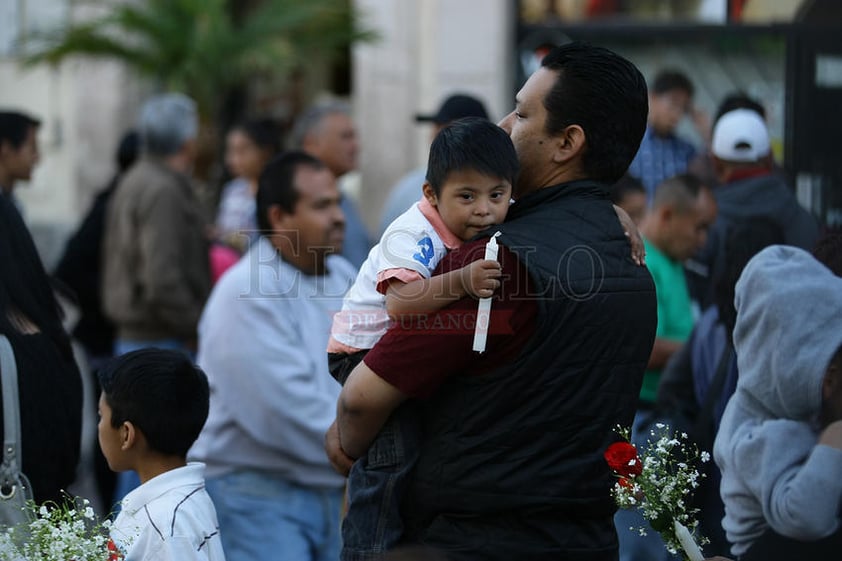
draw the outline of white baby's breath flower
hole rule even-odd
[[[650,437],[646,446],[639,451],[639,457],[628,462],[629,466],[641,465],[642,473],[625,478],[613,486],[612,493],[619,508],[637,508],[643,516],[661,535],[668,551],[674,554],[681,549],[681,545],[676,536],[672,521],[679,521],[693,533],[699,524],[694,518],[698,511],[689,507],[686,498],[699,486],[698,479],[705,476],[694,467],[697,461],[705,462],[710,460],[709,452],[701,452],[690,442],[686,433],[673,434],[667,424],[657,422],[650,431]],[[620,428],[617,433],[629,441],[629,430]],[[646,527],[632,529],[646,536]],[[696,536],[697,541],[702,544],[707,543],[707,539]]]

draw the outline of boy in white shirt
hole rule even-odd
[[[389,226],[362,266],[355,282],[344,298],[342,310],[335,315],[328,347],[331,374],[341,383],[388,329],[390,321],[397,320],[404,314],[431,313],[465,296],[490,297],[499,285],[500,267],[498,261],[480,260],[453,272],[432,276],[433,270],[448,251],[502,223],[507,213],[519,166],[515,149],[507,133],[495,124],[480,118],[466,118],[454,122],[440,131],[431,145],[426,180],[422,186],[423,197]],[[351,518],[368,522],[364,527],[355,527],[346,519],[342,527],[343,546],[342,561],[361,561],[373,559],[397,544],[403,532],[399,508],[403,484],[417,457],[416,426],[412,404],[406,403],[388,422],[366,455],[355,463],[349,478],[354,479],[354,492],[348,498],[348,509],[365,513]],[[372,482],[383,478],[391,480],[387,486]],[[377,489],[388,489],[383,495]]]
[[[186,463],[186,454],[201,430],[208,415],[209,389],[206,376],[183,352],[148,348],[121,355],[102,367],[98,374],[102,389],[99,404],[100,419],[98,429],[100,445],[110,468],[115,471],[134,470],[140,475],[141,485],[126,495],[111,531],[112,540],[125,556],[125,561],[224,561],[215,508],[204,487],[204,463]]]

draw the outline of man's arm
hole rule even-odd
[[[337,402],[336,423],[339,435],[338,444],[348,457],[357,458],[364,454],[391,414],[408,396],[381,378],[362,361],[351,373],[342,390]]]
[[[675,353],[681,349],[683,342],[675,340],[663,338],[656,338],[654,342],[653,349],[647,367],[649,369],[661,369],[665,368],[670,359]]]

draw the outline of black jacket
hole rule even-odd
[[[424,441],[405,507],[411,537],[446,551],[452,560],[562,559],[596,561],[617,559],[617,543],[612,516],[616,509],[609,491],[614,482],[602,454],[615,437],[615,425],[631,426],[643,375],[653,344],[656,325],[655,287],[647,270],[632,263],[630,249],[602,183],[579,181],[540,190],[521,199],[512,208],[498,241],[513,250],[529,271],[532,295],[539,307],[536,333],[515,361],[485,376],[452,378],[423,408]]]

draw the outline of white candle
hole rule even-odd
[[[475,331],[472,350],[478,352],[484,352],[486,347],[488,327],[490,319],[490,312],[492,297],[479,299]],[[501,234],[498,230],[490,239],[485,246],[485,260],[498,260],[498,245],[495,238]]]
[[[690,561],[705,561],[701,550],[696,543],[687,527],[677,521],[674,521],[674,527],[676,535]]]

